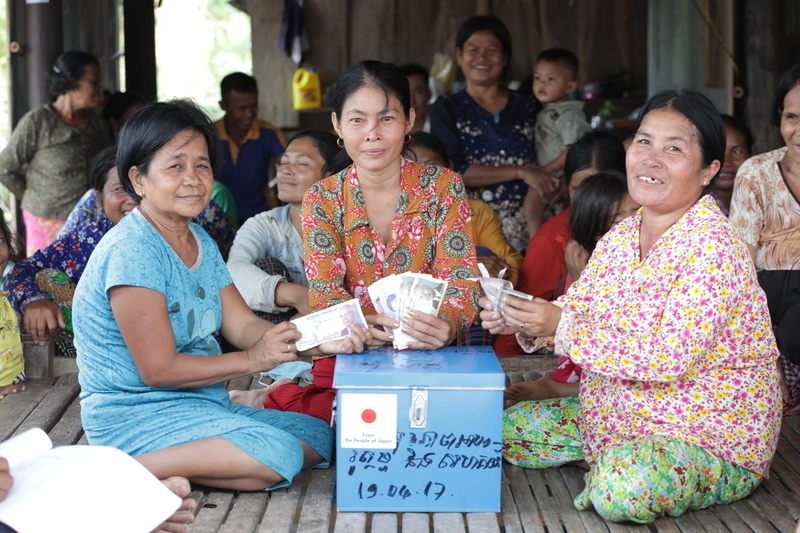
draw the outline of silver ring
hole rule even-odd
[[[291,352],[291,343],[287,343],[287,352]]]
[[[520,328],[518,329],[522,329],[526,327],[526,324],[520,322],[518,327]]]

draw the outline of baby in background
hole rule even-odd
[[[8,299],[8,293],[5,289],[5,276],[9,270],[10,257],[17,252],[16,243],[12,233],[5,220],[3,212],[0,208],[0,276],[0,328],[0,397],[23,390],[25,378],[23,352],[18,318]]]
[[[535,135],[537,160],[540,170],[549,174],[556,180],[562,176],[568,147],[591,130],[583,111],[584,102],[569,99],[570,94],[576,91],[578,87],[577,77],[579,64],[577,57],[571,51],[559,48],[552,48],[541,52],[538,56],[534,67],[533,84],[533,94],[544,105],[544,109],[536,117]],[[549,205],[561,195],[563,188],[559,188],[558,196],[551,198],[543,198],[533,191],[529,191],[525,201],[525,206],[530,234],[532,237],[545,220],[545,213]]]

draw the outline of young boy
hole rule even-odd
[[[569,99],[569,95],[578,89],[577,75],[579,63],[577,57],[571,51],[559,48],[551,48],[540,53],[535,63],[533,81],[533,94],[544,105],[544,109],[537,115],[535,131],[537,162],[542,171],[557,177],[561,176],[569,146],[591,130],[583,112],[584,102]],[[544,221],[544,213],[550,202],[529,191],[525,203],[531,237]]]

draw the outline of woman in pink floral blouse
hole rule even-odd
[[[640,213],[617,224],[599,243],[582,275],[556,303],[508,299],[500,315],[483,299],[482,323],[491,331],[517,333],[521,346],[531,348],[553,335],[556,353],[568,356],[583,369],[578,400],[562,399],[520,403],[504,411],[504,456],[513,463],[540,469],[585,459],[590,466],[584,491],[574,501],[579,511],[594,507],[601,516],[617,521],[649,522],[666,513],[675,516],[689,510],[735,501],[751,493],[767,473],[777,444],[781,419],[781,400],[776,365],[777,353],[766,303],[745,244],[706,192],[724,157],[725,131],[717,110],[706,97],[691,91],[667,91],[653,96],[644,108],[626,163],[630,195],[642,206]]]

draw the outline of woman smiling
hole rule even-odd
[[[134,456],[159,479],[178,475],[205,485],[236,490],[259,490],[287,485],[301,469],[325,464],[331,455],[332,434],[327,424],[301,414],[252,409],[231,403],[223,383],[232,378],[265,371],[298,357],[295,342],[300,336],[293,323],[274,325],[255,316],[240,296],[211,237],[190,221],[208,205],[218,159],[216,131],[206,116],[193,103],[181,102],[151,104],[136,112],[121,130],[116,165],[124,190],[140,205],[105,235],[91,257],[74,295],[75,344],[78,354],[82,423],[90,443],[116,447]],[[311,352],[317,354],[359,352],[370,337],[359,328],[345,339],[324,344]],[[239,350],[223,354],[214,334],[218,331]]]
[[[505,411],[504,456],[512,462],[537,469],[585,459],[590,466],[585,489],[575,500],[578,510],[593,508],[609,520],[649,522],[664,514],[676,515],[718,503],[729,503],[747,495],[764,479],[774,454],[780,429],[781,403],[776,365],[777,351],[764,298],[745,245],[706,190],[724,159],[725,131],[718,113],[706,97],[691,91],[667,91],[653,96],[646,104],[626,160],[629,194],[642,208],[639,213],[618,223],[601,239],[580,278],[555,303],[507,299],[502,316],[484,299],[483,324],[492,331],[516,332],[523,348],[532,349],[554,335],[556,354],[567,356],[583,370],[578,398],[519,403]]]

